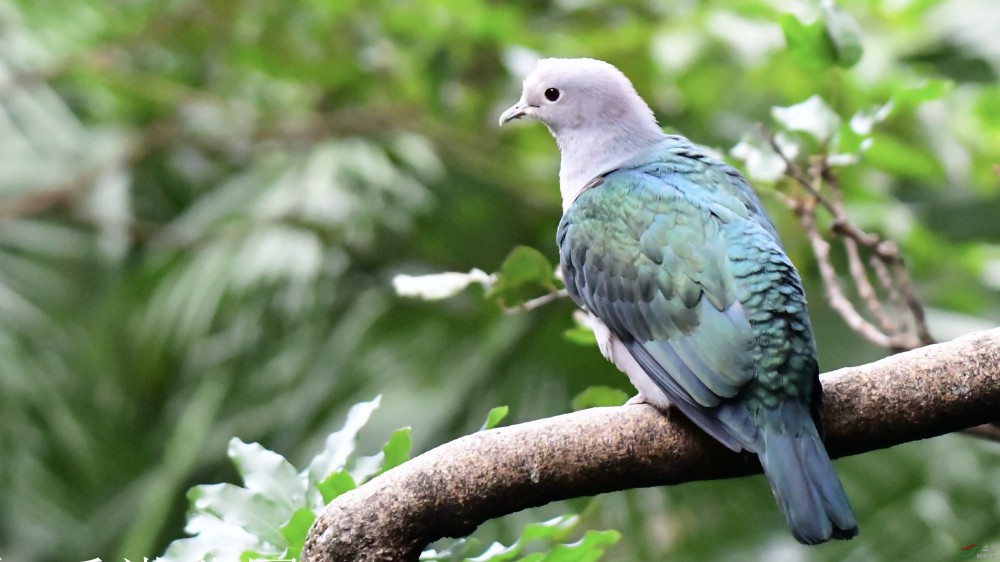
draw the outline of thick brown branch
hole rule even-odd
[[[470,435],[433,449],[333,501],[312,527],[302,557],[309,562],[415,560],[425,546],[438,538],[464,536],[488,519],[557,500],[636,487],[676,484],[691,481],[734,477],[760,471],[759,462],[749,454],[735,455],[708,438],[674,411],[664,415],[645,405],[613,408],[597,408]],[[826,393],[826,432],[829,451],[835,457],[858,454],[990,422],[1000,410],[1000,328],[896,355],[872,364],[840,370],[823,376]]]

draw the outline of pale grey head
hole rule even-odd
[[[536,119],[544,123],[556,139],[561,153],[560,184],[564,208],[569,206],[586,183],[595,177],[612,170],[631,158],[647,150],[665,137],[652,112],[625,75],[609,63],[589,58],[569,59],[550,58],[539,61],[535,70],[524,79],[522,95],[519,101],[500,116],[500,125],[524,117]]]

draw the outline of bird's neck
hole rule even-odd
[[[561,152],[560,179],[560,189],[564,211],[566,211],[586,185],[596,177],[616,169],[629,160],[647,151],[658,142],[662,141],[665,135],[654,121],[630,127],[579,128],[570,130],[552,131]]]

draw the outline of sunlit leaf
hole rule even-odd
[[[586,346],[593,346],[598,343],[593,331],[589,328],[580,326],[575,326],[563,332],[564,337],[569,341],[576,344]]]
[[[497,426],[509,413],[509,406],[499,406],[493,408],[490,410],[484,423],[480,429],[482,431],[491,429]]]
[[[860,29],[853,17],[843,10],[832,0],[824,0],[821,4],[823,12],[823,20],[826,33],[833,47],[836,65],[846,68],[850,67],[860,61],[863,52]]]
[[[302,508],[293,513],[288,523],[280,529],[283,536],[287,541],[289,546],[287,556],[290,557],[298,558],[300,552],[305,543],[309,530],[316,518],[316,514],[313,510],[306,508]]]
[[[824,70],[834,65],[837,60],[836,50],[826,30],[824,21],[818,20],[810,24],[804,24],[792,15],[786,14],[781,16],[779,21],[784,34],[787,48],[795,62],[807,70]]]
[[[425,300],[437,300],[454,296],[472,284],[479,284],[489,290],[497,278],[478,269],[472,269],[467,273],[449,272],[416,276],[400,274],[393,277],[392,282],[395,292],[401,296],[421,298]]]
[[[464,561],[471,556],[473,552],[479,548],[479,541],[472,538],[463,538],[455,541],[450,545],[442,550],[428,549],[421,553],[419,560],[423,562],[460,562]]]
[[[942,98],[953,90],[956,83],[950,80],[927,78],[920,85],[913,87],[900,89],[894,92],[892,99],[896,104],[903,105],[915,105],[924,102]]]
[[[279,531],[293,512],[278,503],[280,499],[273,499],[238,486],[223,484],[202,485],[194,488],[188,494],[194,513],[211,515],[227,524],[234,525],[271,544],[283,547],[288,545]]]
[[[526,542],[543,539],[557,541],[564,540],[579,522],[579,516],[575,515],[563,515],[543,522],[528,524],[523,530],[518,542]]]
[[[805,132],[821,143],[828,141],[837,130],[840,123],[840,117],[816,94],[801,103],[786,107],[773,107],[771,111],[774,118],[787,130]]]
[[[588,346],[592,346],[597,345],[597,340],[593,330],[592,320],[590,316],[582,310],[575,310],[572,315],[574,325],[563,333],[565,338],[570,341],[579,345]]]
[[[409,427],[396,430],[382,449],[384,457],[381,473],[387,471],[406,462],[409,458],[409,454],[411,446],[411,431]]]
[[[541,562],[591,562],[600,559],[603,555],[606,549],[617,543],[621,538],[621,533],[613,530],[601,531],[589,530],[581,540],[574,543],[556,546],[548,553],[537,560]]]
[[[492,298],[498,297],[508,304],[518,302],[541,290],[555,290],[554,277],[554,267],[542,253],[535,249],[524,246],[517,246],[507,257],[502,264],[495,283],[487,295]]]
[[[544,541],[556,542],[564,540],[580,520],[576,515],[564,515],[544,522],[528,524],[524,527],[518,540],[509,546],[505,546],[499,543],[492,543],[483,554],[469,559],[472,562],[502,562],[515,559],[527,544],[536,541]]]
[[[859,110],[853,115],[849,121],[849,125],[852,131],[862,136],[869,135],[872,131],[875,125],[885,120],[889,115],[893,108],[893,101],[882,105]]]
[[[623,391],[619,389],[605,386],[594,385],[589,387],[574,397],[572,403],[573,410],[580,410],[597,407],[602,407],[621,406],[628,400],[629,396]]]
[[[381,401],[379,396],[369,402],[362,402],[355,405],[350,409],[343,428],[339,431],[329,435],[326,439],[323,451],[313,459],[309,466],[308,475],[312,482],[321,482],[334,472],[343,469],[348,458],[355,450],[357,434],[366,423]]]
[[[918,179],[924,181],[940,181],[944,175],[941,165],[925,150],[893,136],[876,132],[872,137],[872,144],[865,153],[865,161],[901,177]]]
[[[282,505],[291,512],[305,506],[305,484],[292,465],[281,456],[265,449],[257,443],[247,444],[234,437],[229,444],[228,453],[243,478],[244,484],[249,491],[260,494]]]
[[[261,551],[264,547],[259,537],[236,525],[225,522],[214,516],[203,514],[190,517],[185,530],[194,537],[173,541],[159,559],[165,562],[189,562],[193,560],[209,560],[214,558],[218,560],[238,560],[244,551],[253,550]],[[276,548],[272,552],[279,552]]]
[[[747,134],[731,149],[730,154],[734,157],[744,162],[747,176],[752,180],[757,182],[772,183],[784,176],[787,166],[785,159],[775,151],[773,147],[759,135],[753,134]],[[799,150],[797,145],[787,140],[783,133],[775,137],[787,159],[794,159]]]
[[[500,279],[505,289],[531,283],[552,286],[553,266],[543,254],[533,248],[518,245],[508,256],[504,261],[500,270]]]
[[[350,474],[354,481],[361,485],[381,473],[385,460],[384,452],[379,451],[376,455],[362,456],[355,459],[353,463],[353,467],[349,470]]]
[[[355,489],[357,485],[351,475],[347,470],[342,469],[332,473],[322,482],[317,486],[322,495],[324,503],[328,503],[343,493]]]

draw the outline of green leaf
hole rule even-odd
[[[618,531],[610,530],[601,531],[595,530],[589,530],[580,541],[570,544],[555,546],[549,553],[538,561],[543,562],[592,562],[601,558],[606,549],[617,543],[622,536]]]
[[[524,246],[516,246],[505,259],[497,276],[496,281],[487,295],[490,298],[500,297],[507,304],[519,302],[527,299],[534,292],[536,293],[543,289],[549,291],[555,290],[554,277],[554,267],[542,253],[535,249]]]
[[[944,177],[944,171],[941,165],[933,155],[927,151],[907,143],[893,136],[876,133],[872,137],[872,144],[865,153],[865,160],[870,163],[899,177],[910,178],[920,181],[933,183],[943,181]]]
[[[342,469],[329,475],[324,481],[316,485],[322,496],[325,505],[340,495],[348,491],[355,489],[357,486],[353,478],[346,469]]]
[[[526,525],[518,542],[526,543],[535,540],[541,540],[560,541],[565,539],[572,530],[579,522],[579,517],[576,515],[563,515],[544,522],[530,524]]]
[[[383,448],[383,456],[384,460],[381,468],[379,474],[383,473],[409,460],[409,452],[412,445],[411,440],[411,430],[408,426],[395,431]]]
[[[247,444],[234,437],[229,443],[228,456],[232,459],[243,479],[246,489],[259,494],[288,509],[289,513],[306,506],[306,486],[304,480],[300,478],[293,466],[280,455],[264,448],[256,443]]]
[[[509,407],[505,405],[503,406],[499,406],[491,409],[484,423],[480,429],[482,431],[491,429],[497,426],[509,413]]]
[[[592,346],[597,345],[597,340],[592,328],[590,317],[583,310],[575,310],[572,315],[574,326],[564,332],[564,336],[570,341],[581,345]]]
[[[471,552],[479,547],[479,541],[473,538],[468,537],[457,540],[446,548],[441,550],[428,549],[421,553],[419,560],[423,562],[461,562],[472,556]]]
[[[508,547],[496,542],[490,545],[484,553],[468,560],[472,562],[502,562],[512,560],[518,556],[527,543],[538,540],[545,540],[552,543],[564,540],[579,521],[579,517],[575,515],[564,515],[544,522],[528,524],[524,528],[519,539]]]
[[[536,249],[524,246],[518,246],[510,253],[501,266],[501,274],[505,282],[512,286],[533,283],[552,286],[552,280],[554,268],[545,256]]]
[[[810,24],[804,24],[795,17],[789,14],[783,14],[779,21],[784,34],[787,48],[793,59],[799,65],[806,70],[815,71],[825,70],[837,63],[836,49],[827,33],[823,20],[818,20]]]
[[[580,345],[593,346],[597,344],[597,340],[593,331],[587,327],[579,326],[575,326],[566,330],[563,335],[569,341]]]
[[[863,51],[860,28],[854,18],[837,6],[832,0],[822,2],[823,18],[825,32],[833,48],[834,58],[836,64],[841,67],[848,68],[860,61]]]
[[[288,523],[281,528],[280,532],[288,542],[289,546],[286,556],[292,558],[298,558],[306,540],[310,528],[316,518],[316,513],[307,508],[301,508],[294,513]]]
[[[897,105],[903,106],[910,105],[917,105],[926,101],[930,101],[942,98],[954,89],[955,84],[952,80],[938,79],[927,79],[917,86],[896,91],[892,97],[892,102]]]
[[[589,387],[574,397],[572,401],[572,406],[574,410],[580,410],[597,407],[606,407],[621,406],[628,400],[629,396],[623,391],[619,389],[605,386],[594,385]]]

